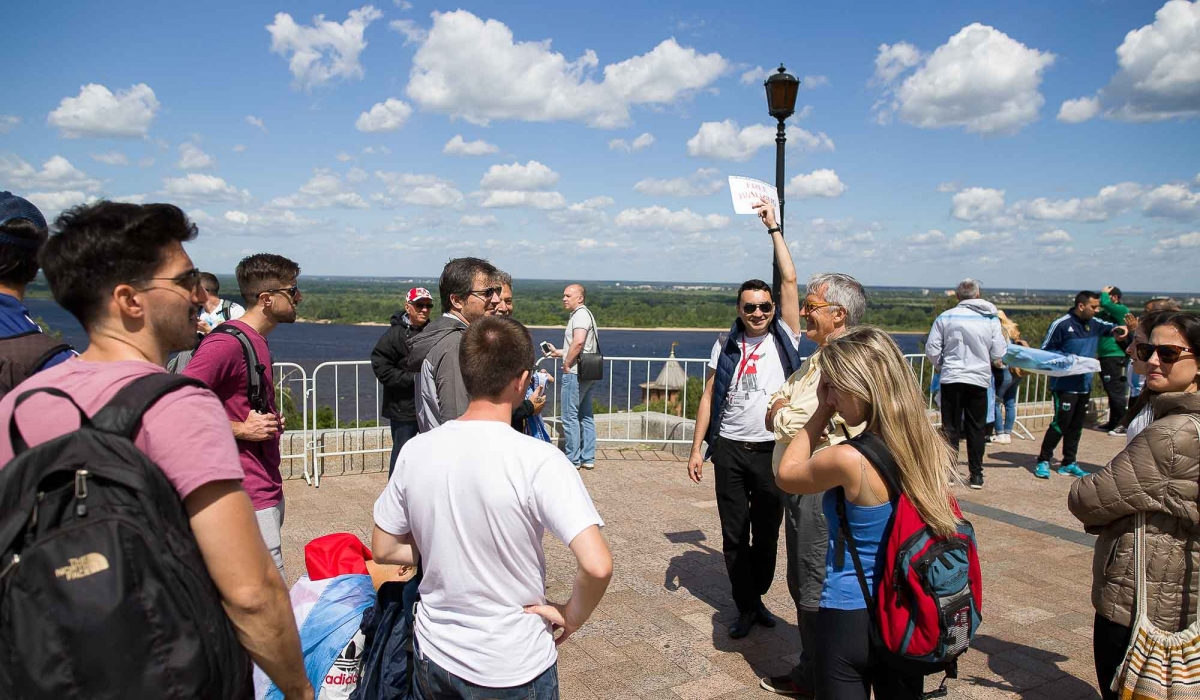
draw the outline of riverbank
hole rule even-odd
[[[713,332],[718,333],[727,331],[728,327],[699,328],[693,327],[636,327],[614,326],[601,326],[600,331],[628,331],[651,332]],[[387,327],[391,324],[378,322],[359,322],[343,324],[327,319],[312,320],[308,319],[297,319],[296,323],[307,323],[321,325],[346,325],[362,327]],[[926,335],[928,331],[902,330],[891,330],[886,328],[882,329],[894,335]],[[526,327],[532,330],[565,330],[565,325],[527,325]]]

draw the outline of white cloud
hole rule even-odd
[[[465,156],[478,156],[494,154],[500,151],[498,147],[483,140],[477,140],[468,142],[460,135],[456,135],[448,141],[443,148],[443,154]]]
[[[232,151],[236,153],[242,153],[246,151],[247,147],[242,144],[238,144],[232,147]]]
[[[126,166],[130,164],[130,160],[125,153],[117,151],[110,151],[101,153],[95,153],[90,156],[93,160],[113,166]]]
[[[720,122],[703,122],[697,132],[687,143],[688,153],[694,157],[706,157],[718,160],[743,162],[750,159],[760,150],[774,144],[776,135],[776,128],[760,124],[755,124],[742,128],[734,119]],[[788,146],[808,151],[835,151],[834,142],[823,132],[813,134],[798,127],[787,128]]]
[[[60,190],[72,190],[90,193],[98,192],[102,186],[100,181],[90,177],[62,156],[55,155],[43,163],[40,170],[18,157],[0,156],[0,183],[8,183],[1,189],[26,190],[37,188]]]
[[[1157,246],[1153,249],[1153,253],[1160,254],[1167,251],[1181,249],[1200,248],[1200,231],[1195,231],[1159,240]]]
[[[363,149],[362,153],[366,155],[390,155],[392,151],[388,146],[368,146]]]
[[[403,194],[400,198],[402,202],[418,206],[439,207],[455,206],[462,202],[464,198],[461,192],[444,182],[440,182],[430,185],[416,187]]]
[[[746,85],[752,85],[764,81],[773,71],[757,65],[756,67],[745,72],[741,75],[740,80],[741,84]]]
[[[356,129],[361,132],[368,133],[376,133],[393,132],[401,128],[412,113],[412,107],[403,101],[393,98],[389,98],[384,102],[375,104],[368,112],[361,113],[356,122]]]
[[[247,115],[245,118],[246,123],[259,129],[265,134],[269,133],[262,119],[253,115]]]
[[[1058,229],[1038,235],[1035,239],[1035,243],[1042,246],[1050,245],[1055,246],[1072,243],[1074,239],[1068,232],[1061,229]]]
[[[655,143],[655,137],[650,133],[646,132],[635,138],[632,142],[628,142],[624,139],[614,139],[610,141],[608,145],[609,149],[628,153],[641,151]]]
[[[111,201],[123,203],[128,203],[141,205],[145,203],[148,195],[142,194],[132,194],[126,195],[112,197]]]
[[[153,90],[143,82],[114,94],[105,86],[98,84],[89,84],[82,86],[78,96],[63,98],[58,107],[47,116],[47,124],[57,127],[64,138],[97,137],[145,137],[160,107]]]
[[[419,25],[414,20],[406,19],[401,20],[394,20],[389,23],[389,27],[393,30],[401,34],[405,37],[404,46],[423,43],[428,37],[428,31]]]
[[[224,213],[224,219],[232,223],[243,225],[247,224],[249,221],[249,215],[244,212],[235,210],[229,210]]]
[[[957,192],[962,188],[960,184],[952,181],[939,183],[936,189],[938,192],[945,193],[952,193]]]
[[[411,10],[413,8],[413,4],[407,0],[393,0],[393,4],[398,8],[403,11]]]
[[[615,222],[618,227],[645,230],[658,230],[691,233],[716,230],[728,227],[730,223],[729,217],[716,214],[701,215],[686,208],[678,211],[674,211],[661,206],[652,206],[645,208],[632,208],[621,211],[616,217]]]
[[[985,234],[973,229],[966,229],[959,232],[949,239],[949,248],[952,250],[957,250],[968,247],[975,249],[985,245],[1003,242],[1007,241],[1011,239],[1011,235],[1007,233],[995,233]]]
[[[516,161],[510,165],[494,165],[490,167],[481,180],[480,186],[485,189],[494,190],[538,190],[550,187],[557,183],[560,177],[558,173],[547,166],[537,161],[532,160],[523,165]]]
[[[813,197],[834,198],[843,194],[848,188],[840,179],[833,169],[819,169],[807,174],[801,174],[794,177],[786,184],[785,191],[786,196],[804,199]]]
[[[146,168],[152,167],[156,162],[154,158],[146,157],[148,158],[143,158],[138,161],[139,167]]]
[[[725,183],[717,177],[719,171],[712,168],[698,169],[692,176],[667,179],[646,178],[638,182],[633,186],[635,191],[651,196],[696,197],[712,195],[720,191],[725,187]]]
[[[180,155],[180,159],[177,164],[178,168],[186,170],[208,169],[215,166],[216,162],[214,158],[200,149],[198,146],[190,142],[185,142],[179,146]]]
[[[312,26],[298,25],[288,13],[276,13],[273,23],[266,27],[271,36],[271,51],[288,59],[294,87],[309,90],[313,87],[323,85],[334,79],[346,81],[363,78],[364,72],[358,58],[367,45],[364,36],[365,29],[375,20],[381,18],[383,13],[369,4],[351,12],[343,23],[325,20],[324,15],[315,15]]]
[[[343,151],[336,154],[335,159],[338,161],[343,163],[353,161],[354,157],[347,153]]]
[[[348,183],[355,184],[361,183],[369,179],[369,174],[361,168],[353,167],[346,174],[345,178]]]
[[[1095,98],[1085,97],[1063,101],[1057,116],[1058,121],[1070,124],[1082,123],[1091,119],[1099,113],[1101,107],[1099,99]]]
[[[19,126],[21,122],[21,118],[13,115],[0,115],[0,134],[5,134],[10,132]]]
[[[1116,51],[1120,67],[1107,86],[1098,93],[1108,117],[1131,122],[1155,121],[1176,118],[1194,118],[1200,115],[1200,3],[1183,0],[1169,0],[1157,11],[1153,23],[1129,32]]]
[[[422,109],[486,125],[490,120],[553,121],[581,121],[598,128],[613,128],[630,124],[630,108],[637,105],[664,105],[674,103],[710,85],[729,69],[729,63],[717,53],[705,54],[681,46],[673,39],[665,40],[649,52],[604,67],[601,81],[594,79],[600,64],[597,54],[589,49],[574,62],[551,49],[550,41],[515,42],[511,29],[499,20],[483,20],[466,10],[433,14],[433,25],[414,57],[406,94]]]
[[[459,224],[465,226],[482,228],[489,227],[495,227],[499,223],[497,217],[489,214],[490,215],[463,215],[460,219]]]
[[[882,45],[876,60],[876,82],[890,86],[875,108],[881,121],[887,121],[894,113],[906,123],[923,128],[963,127],[967,132],[985,134],[1012,134],[1036,120],[1045,100],[1039,91],[1043,71],[1055,62],[1054,54],[1030,48],[992,27],[976,23],[965,27],[927,57],[923,57],[909,44]],[[893,84],[898,75],[916,64],[916,71],[897,86]]]
[[[801,88],[814,89],[830,85],[830,81],[828,77],[824,75],[807,75],[802,77],[801,82]]]
[[[314,209],[337,208],[364,209],[369,207],[366,201],[357,193],[346,189],[340,177],[328,169],[314,169],[314,175],[292,195],[273,199],[269,205],[276,209]]]
[[[98,197],[76,190],[64,190],[66,191],[34,192],[23,195],[37,207],[48,221],[52,221],[60,212],[77,205],[97,201]]]
[[[1005,209],[1005,190],[975,187],[971,187],[956,193],[952,198],[952,214],[954,218],[963,221],[971,221],[990,220],[1002,215]]]
[[[602,210],[615,204],[615,200],[607,196],[597,196],[570,205],[564,209],[551,212],[548,216],[552,222],[561,226],[577,227],[590,225],[594,226],[607,221],[607,216]]]
[[[945,234],[939,230],[934,229],[909,236],[906,240],[910,245],[917,246],[938,246],[945,245],[947,241]]]
[[[281,211],[266,209],[257,211],[227,210],[220,219],[211,216],[201,210],[188,212],[189,217],[199,225],[215,227],[218,231],[227,233],[244,234],[265,232],[276,233],[306,233],[318,228],[327,229],[333,225],[330,221],[303,217],[290,210]]]
[[[163,191],[164,195],[186,202],[245,202],[251,199],[250,193],[246,189],[239,190],[220,177],[211,175],[195,173],[190,173],[183,177],[165,178]]]
[[[529,191],[496,189],[488,192],[480,205],[485,208],[500,208],[529,207],[544,210],[560,209],[566,205],[566,201],[561,193],[552,191]]]
[[[1105,221],[1124,212],[1134,205],[1144,193],[1144,187],[1130,181],[1104,187],[1094,197],[1062,199],[1037,198],[1016,203],[1013,208],[1018,213],[1027,218],[1037,220],[1092,222]]]
[[[1149,216],[1171,218],[1185,220],[1194,218],[1200,214],[1200,193],[1192,193],[1186,186],[1178,184],[1166,184],[1158,187],[1146,193],[1143,199],[1143,212]]]

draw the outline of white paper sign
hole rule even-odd
[[[729,176],[728,180],[735,213],[740,214],[752,214],[756,213],[752,207],[765,197],[775,206],[776,221],[779,219],[779,203],[776,187],[770,184],[756,179],[738,176]]]

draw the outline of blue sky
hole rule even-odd
[[[100,197],[176,202],[192,215],[202,233],[190,250],[201,267],[227,273],[245,253],[268,251],[290,255],[311,275],[435,275],[449,256],[485,255],[517,277],[731,282],[769,274],[770,249],[757,221],[733,213],[724,177],[731,174],[774,180],[774,122],[767,115],[761,79],[781,62],[805,81],[788,133],[786,230],[801,275],[827,270],[850,272],[871,285],[941,286],[971,275],[994,287],[1079,288],[1115,284],[1135,290],[1194,291],[1200,238],[1200,2],[1095,2],[1091,1],[856,5],[852,12],[827,3],[753,14],[731,3],[474,3],[379,2],[21,4],[5,11],[15,31],[0,46],[7,90],[0,108],[0,187],[31,197],[51,217],[69,205]]]

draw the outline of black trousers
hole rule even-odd
[[[1118,694],[1110,690],[1110,686],[1123,660],[1132,635],[1132,629],[1108,620],[1097,613],[1094,620],[1093,643],[1094,660],[1099,687],[1103,700],[1116,700]]]
[[[751,612],[761,606],[761,596],[769,590],[775,572],[778,538],[783,515],[781,491],[776,486],[771,466],[771,460],[774,443],[746,443],[722,438],[718,439],[713,459],[718,510],[722,528],[723,552],[735,604],[740,612]]]
[[[899,673],[871,654],[869,637],[870,615],[868,609],[848,610],[821,608],[818,613],[816,636],[816,697],[822,700],[869,700],[873,689],[875,700],[915,700],[923,694],[924,676]]]
[[[1125,370],[1127,363],[1127,357],[1107,357],[1099,359],[1101,370],[1101,380],[1109,402],[1110,413],[1107,425],[1110,429],[1120,425],[1126,413],[1128,405],[1128,385]]]
[[[963,383],[940,384],[941,400],[942,428],[948,441],[957,449],[960,440],[965,438],[967,443],[969,473],[982,475],[985,444],[985,429],[987,414],[987,388]]]
[[[1051,424],[1045,433],[1038,460],[1048,462],[1053,459],[1054,451],[1061,440],[1063,444],[1063,455],[1061,464],[1065,466],[1076,462],[1079,442],[1082,434],[1090,394],[1063,392],[1054,392],[1055,415]]]

